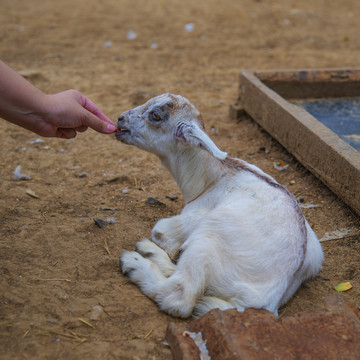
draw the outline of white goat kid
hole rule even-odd
[[[162,310],[174,316],[187,317],[192,314],[201,315],[213,308],[227,309],[236,308],[241,311],[248,307],[268,309],[277,316],[278,308],[291,298],[302,283],[319,272],[323,258],[323,254],[319,241],[305,219],[293,195],[271,177],[256,167],[241,160],[229,157],[216,146],[204,131],[204,126],[199,112],[189,101],[178,95],[164,94],[149,100],[143,105],[123,113],[119,118],[116,136],[118,140],[156,154],[175,179],[184,197],[185,206],[180,215],[158,221],[152,232],[152,242],[145,238],[137,244],[136,251],[123,251],[119,260],[122,272],[138,285],[144,294],[156,301]]]

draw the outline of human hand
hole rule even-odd
[[[77,132],[81,132],[85,131],[90,127],[100,133],[109,134],[115,132],[116,128],[110,119],[106,117],[102,111],[90,100],[86,96],[75,90],[69,90],[50,95],[45,94],[30,83],[3,62],[0,59],[0,117],[11,122],[45,137],[58,137],[70,139],[76,136]]]
[[[56,94],[46,95],[44,103],[44,108],[43,112],[36,114],[40,121],[33,124],[37,126],[33,131],[44,137],[57,137],[70,139],[76,136],[77,132],[85,132],[89,127],[100,133],[107,134],[115,132],[116,128],[110,119],[106,117],[102,111],[90,100],[86,96],[75,90],[68,90]]]

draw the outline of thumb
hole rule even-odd
[[[58,128],[56,132],[56,137],[61,138],[70,139],[76,137],[76,131],[74,129],[64,128]]]

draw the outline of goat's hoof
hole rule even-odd
[[[148,258],[152,257],[154,254],[153,250],[155,245],[157,247],[154,243],[149,240],[145,238],[144,238],[136,244],[136,246],[135,251],[142,255],[143,257]]]
[[[127,276],[129,275],[131,271],[135,270],[135,268],[130,265],[128,259],[129,261],[128,257],[131,256],[129,251],[124,250],[119,258],[119,266],[121,271],[123,275]],[[135,256],[134,259],[135,261],[138,260]]]
[[[125,270],[126,267],[123,265],[125,265],[121,258],[121,255],[119,258],[119,266],[120,270],[123,275],[127,276],[128,274],[131,270],[132,269],[127,269]]]

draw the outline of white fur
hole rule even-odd
[[[293,196],[273,179],[256,167],[241,160],[228,158],[227,154],[218,149],[204,131],[200,115],[194,106],[183,97],[170,94],[163,94],[136,108],[122,114],[117,125],[120,130],[116,135],[119,140],[156,154],[175,179],[181,190],[186,204],[180,215],[158,221],[152,232],[152,242],[146,239],[139,242],[136,251],[124,251],[119,259],[122,272],[141,288],[142,292],[155,301],[163,311],[175,316],[187,317],[194,313],[199,316],[215,307],[222,309],[235,308],[241,311],[250,307],[267,309],[277,315],[278,308],[291,298],[303,281],[314,276],[319,272],[323,258],[323,253],[318,239],[304,218]]]

